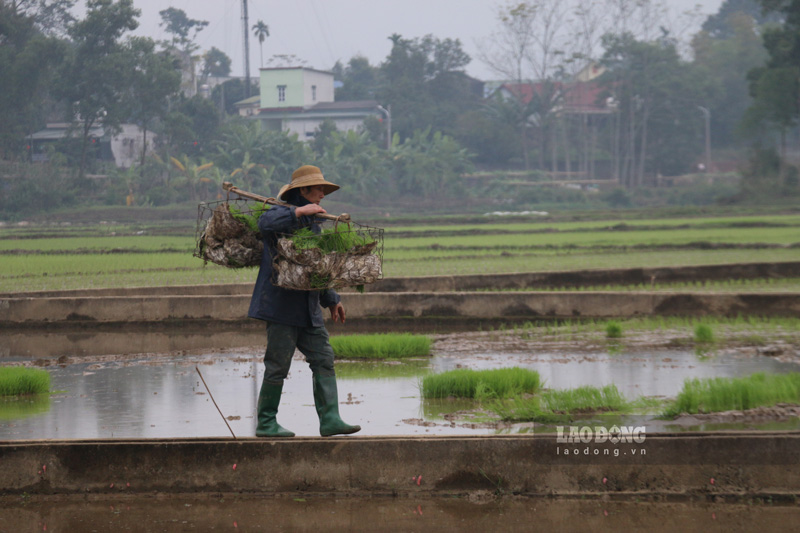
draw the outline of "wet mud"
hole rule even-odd
[[[388,495],[375,495],[368,497],[340,497],[300,493],[286,497],[231,495],[154,496],[150,497],[89,499],[78,500],[37,498],[24,502],[0,501],[0,531],[44,531],[55,532],[98,531],[406,531],[426,532],[499,531],[527,532],[533,530],[576,531],[792,531],[800,516],[800,508],[795,505],[767,504],[757,500],[744,503],[611,501],[608,497],[577,500],[518,497],[493,491],[475,491],[467,493],[456,493],[448,497],[392,497]]]

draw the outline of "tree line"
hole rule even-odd
[[[704,158],[707,139],[718,158],[752,147],[751,163],[744,175],[742,198],[750,191],[796,192],[798,171],[788,162],[797,136],[800,43],[800,0],[726,0],[694,36],[681,31],[698,13],[673,18],[664,0],[517,0],[497,7],[495,31],[480,44],[479,60],[488,65],[502,82],[471,79],[464,70],[472,60],[458,39],[391,35],[391,52],[379,66],[358,55],[331,68],[339,82],[336,100],[374,99],[392,111],[393,138],[387,140],[385,126],[372,117],[356,132],[338,132],[332,123],[323,123],[310,144],[281,132],[266,132],[236,116],[233,104],[253,89],[234,79],[215,87],[208,99],[187,89],[211,77],[230,74],[230,59],[215,47],[201,54],[194,40],[207,24],[171,7],[160,12],[168,39],[161,41],[128,35],[137,27],[139,12],[130,0],[86,0],[86,15],[78,20],[71,14],[76,0],[3,0],[0,4],[0,156],[6,173],[21,179],[3,180],[2,211],[30,209],[55,189],[73,192],[51,199],[52,203],[78,201],[91,188],[85,174],[103,173],[111,175],[105,199],[159,205],[211,195],[220,181],[236,176],[252,187],[275,188],[297,165],[314,160],[353,191],[353,196],[458,194],[458,176],[477,168],[612,177],[628,190],[659,183],[659,178],[693,172]],[[113,134],[124,123],[135,123],[143,130],[143,144],[156,147],[151,157],[143,150],[131,169],[104,169],[94,156],[90,133],[98,124]],[[56,116],[69,123],[74,136],[61,142],[46,164],[29,165],[26,138]],[[569,102],[587,82],[593,87],[592,112],[569,109]],[[270,32],[262,21],[253,28],[261,44]],[[581,85],[587,67],[599,75]]]

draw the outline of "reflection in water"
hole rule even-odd
[[[336,373],[339,378],[352,379],[369,379],[422,377],[426,374],[430,372],[430,359],[406,359],[402,361],[396,361],[352,362],[342,361],[336,363]]]
[[[0,416],[0,439],[158,438],[167,437],[230,437],[229,430],[213,405],[193,366],[198,365],[222,413],[237,436],[253,436],[255,427],[255,406],[263,372],[262,351],[257,349],[208,355],[191,355],[94,364],[82,363],[50,368],[52,389],[65,392],[50,395],[48,410],[46,402],[35,415],[23,418]],[[349,422],[363,425],[362,435],[412,435],[417,434],[460,435],[494,433],[493,429],[459,426],[442,420],[441,415],[471,407],[468,402],[421,402],[419,383],[423,374],[461,368],[484,369],[517,366],[538,371],[547,387],[559,389],[614,384],[630,400],[643,395],[675,397],[686,378],[733,377],[758,372],[797,372],[797,365],[765,357],[746,357],[734,354],[710,355],[702,359],[687,350],[610,354],[603,352],[586,354],[538,353],[451,354],[401,363],[337,363],[341,416]],[[298,354],[286,382],[278,416],[282,425],[302,436],[318,436],[318,421],[313,401],[310,369]]]
[[[25,418],[47,412],[50,408],[50,396],[46,394],[39,394],[37,395],[11,396],[6,396],[0,397],[0,420],[12,420]]]

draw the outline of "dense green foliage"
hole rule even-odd
[[[10,367],[4,366],[0,368],[0,396],[7,396],[37,394],[45,393],[49,392],[50,386],[50,374],[45,370],[22,367]]]
[[[431,343],[431,338],[423,335],[403,334],[376,334],[372,335],[356,335],[334,336],[329,339],[335,354],[338,358],[353,359],[393,359],[424,356],[430,355]]]
[[[699,413],[709,413],[733,410],[743,410],[766,406],[772,406],[778,403],[788,403],[797,404],[800,400],[800,373],[776,374],[757,373],[750,376],[738,378],[715,378],[686,380],[680,393],[664,412],[664,416],[674,416],[684,413],[694,414]]]
[[[421,389],[423,398],[446,398],[450,397],[486,399],[493,398],[504,398],[537,391],[540,387],[540,377],[538,372],[516,367],[486,370],[457,369],[435,374],[423,376]]]

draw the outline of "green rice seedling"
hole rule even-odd
[[[338,252],[343,253],[348,251],[357,246],[362,246],[374,242],[367,234],[362,234],[356,231],[351,230],[348,226],[342,225],[338,225],[332,228],[325,228],[319,233],[314,233],[310,228],[302,228],[295,231],[291,239],[296,249],[303,250],[318,248],[324,253]]]
[[[606,336],[609,338],[622,338],[622,327],[620,323],[616,321],[609,321],[606,325]]]
[[[694,338],[695,342],[702,343],[710,343],[714,342],[714,335],[711,326],[705,323],[699,323],[695,325],[694,332]]]
[[[626,411],[630,409],[630,405],[619,392],[615,385],[608,385],[601,388],[587,386],[570,389],[545,391],[539,395],[528,397],[518,396],[506,401],[496,401],[489,404],[488,408],[498,414],[503,420],[513,421],[563,422],[574,420],[577,415],[601,412],[615,412]]]
[[[45,393],[49,392],[50,386],[50,376],[48,372],[44,370],[20,367],[0,367],[0,396],[11,396],[37,394]]]
[[[392,359],[430,355],[432,341],[429,337],[422,335],[405,334],[349,335],[331,337],[330,342],[334,352],[337,357],[349,359]]]
[[[733,410],[744,410],[764,406],[770,406],[780,403],[800,403],[800,373],[774,374],[757,373],[746,377],[734,378],[685,379],[682,389],[676,398],[663,412],[664,417],[673,417],[683,413],[709,413]]]
[[[505,398],[538,390],[540,386],[540,377],[538,372],[516,367],[486,370],[457,369],[437,374],[425,376],[422,381],[422,397],[427,398],[443,398],[454,397],[479,399],[494,398]]]
[[[234,219],[242,223],[251,231],[255,233],[259,233],[258,225],[258,221],[262,214],[271,208],[271,204],[254,204],[252,208],[248,211],[242,212],[236,205],[229,205],[229,211]]]
[[[615,385],[608,385],[601,388],[586,386],[573,389],[545,391],[542,395],[540,404],[543,411],[558,414],[573,414],[581,412],[620,411],[628,404]]]

